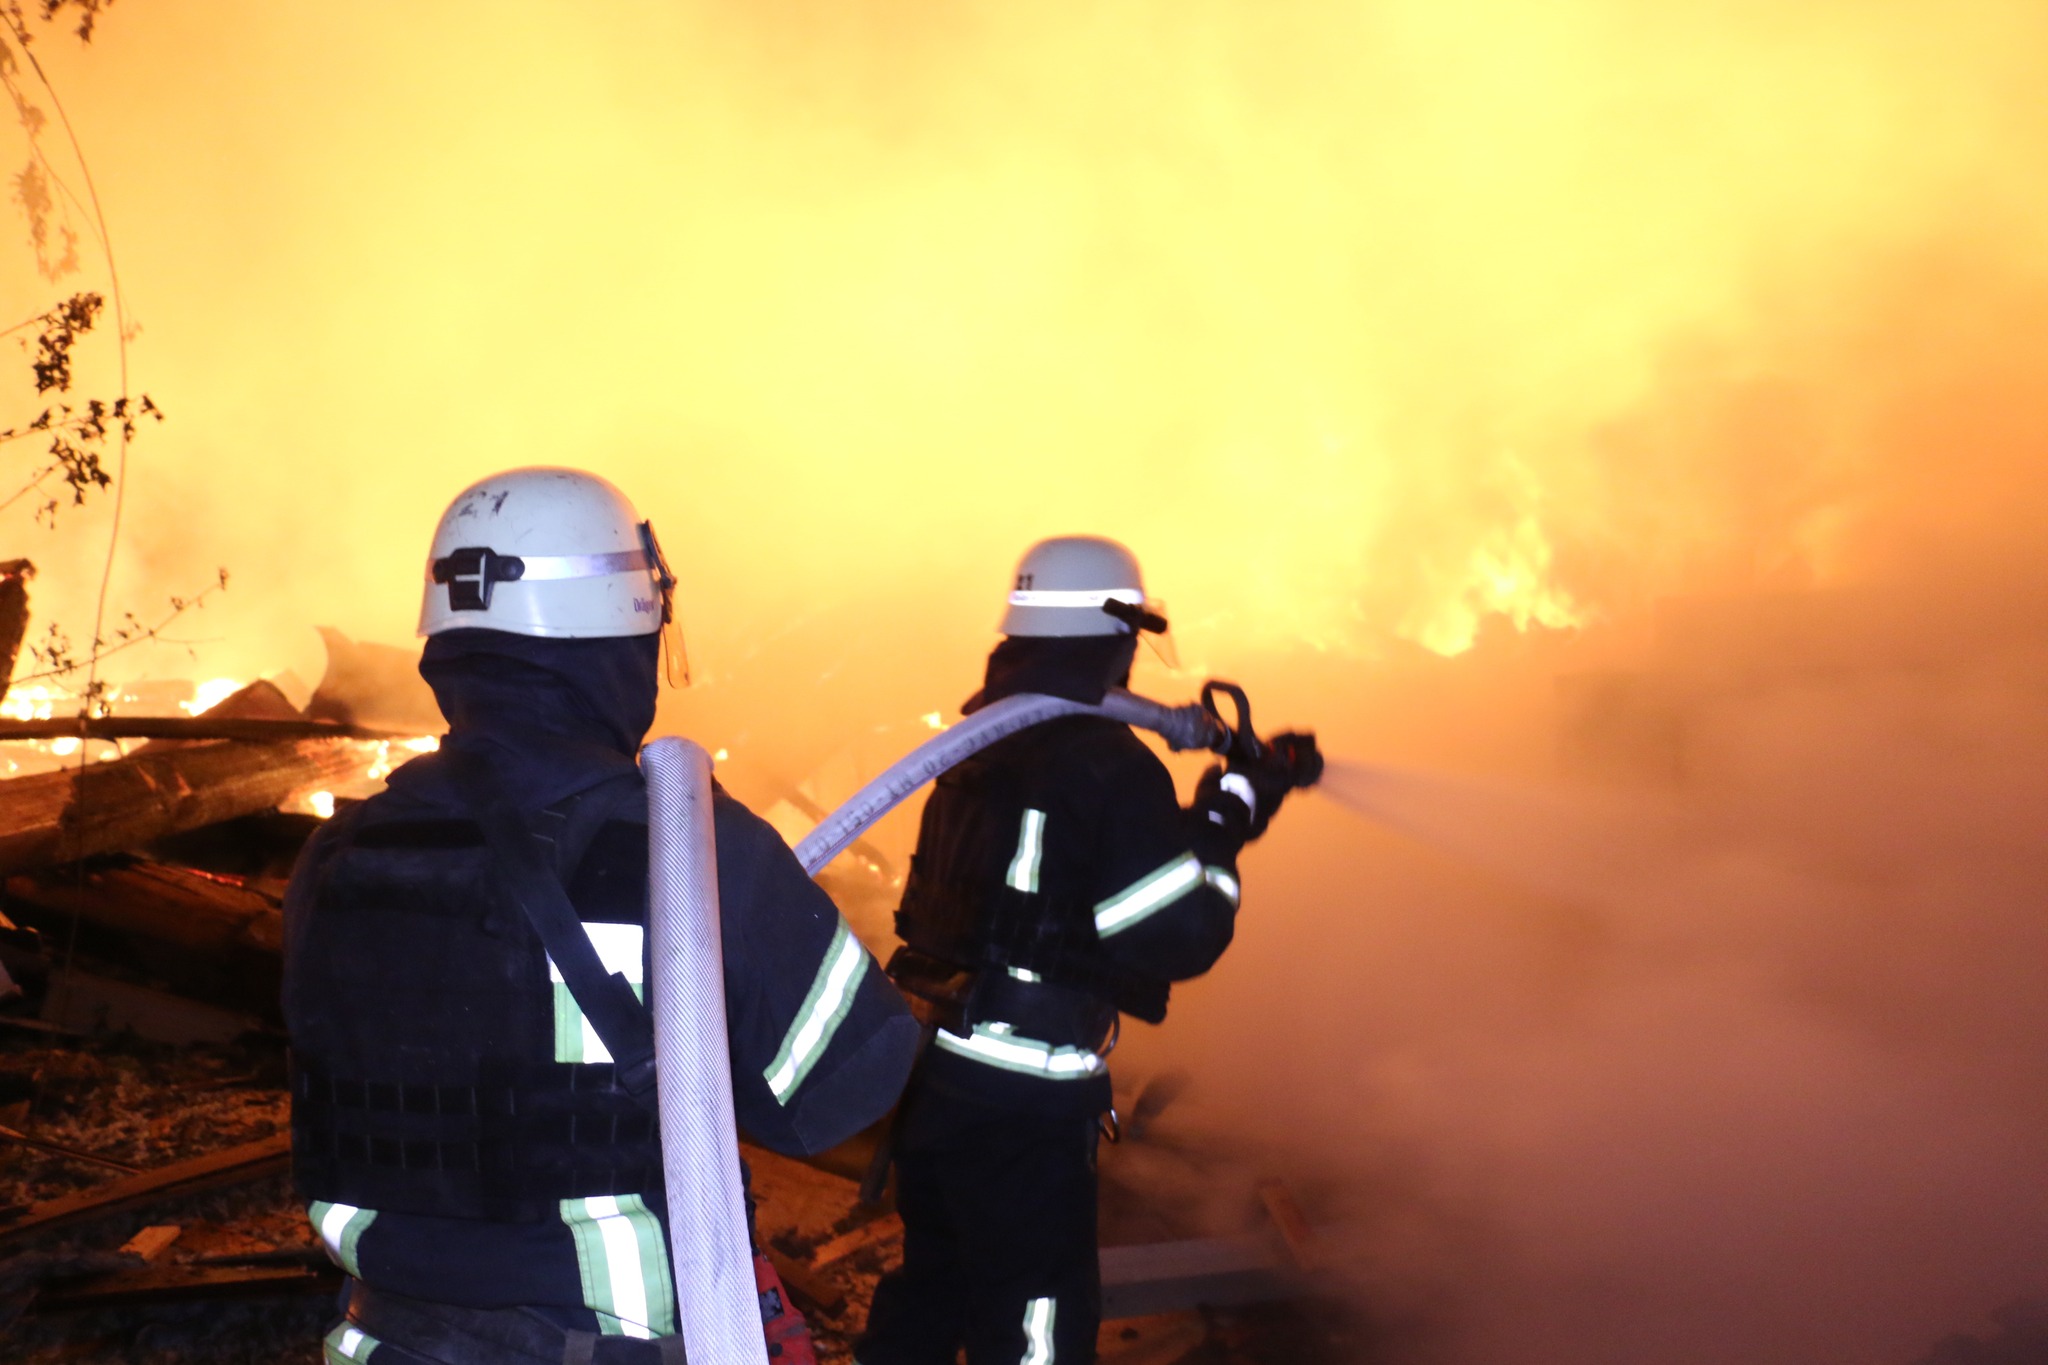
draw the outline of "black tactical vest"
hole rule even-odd
[[[556,1062],[557,991],[541,941],[520,910],[498,891],[480,827],[464,819],[377,819],[372,805],[316,866],[306,922],[293,933],[289,1019],[293,1050],[292,1134],[294,1181],[304,1198],[416,1214],[517,1221],[556,1217],[561,1199],[633,1193],[661,1208],[662,1164],[654,1112],[614,1083],[610,1064]],[[647,924],[645,818],[598,818],[634,809],[614,792],[550,811],[564,883],[581,920],[641,925]]]
[[[977,974],[969,1017],[1002,1019],[1026,1035],[1057,1044],[1092,1045],[1101,1040],[1105,1011],[1118,1010],[1155,1023],[1164,1018],[1169,984],[1128,971],[1103,955],[1095,927],[1086,832],[1058,798],[1063,786],[1090,779],[1085,758],[1092,732],[1115,722],[1078,718],[1039,725],[999,742],[940,775],[925,808],[919,841],[896,920],[897,934],[916,952]],[[1020,889],[1009,882],[1027,809],[1047,812],[1045,851],[1036,892]],[[1032,990],[1010,968],[1041,978],[1048,990]]]

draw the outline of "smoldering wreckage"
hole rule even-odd
[[[357,643],[323,627],[328,670],[302,706],[269,680],[204,700],[185,682],[115,690],[113,714],[89,720],[17,699],[0,722],[0,887],[0,1334],[10,1360],[270,1360],[305,1355],[328,1319],[343,1278],[289,1190],[288,1086],[280,1005],[284,888],[300,846],[337,803],[373,793],[393,766],[435,747],[440,718],[407,650]],[[1236,1234],[1219,1236],[1103,1163],[1104,1359],[1133,1362],[1293,1359],[1305,1351],[1368,1359],[1370,1331],[1330,1284],[1328,1241],[1285,1182],[1236,1174],[1244,1217]],[[899,1258],[903,1229],[875,1175],[883,1125],[807,1163],[743,1143],[756,1236],[813,1331],[822,1359],[844,1359],[878,1277]],[[1204,1154],[1158,1137],[1160,1120],[1188,1079],[1167,1071],[1126,1100],[1119,1136],[1190,1179],[1207,1178]],[[886,856],[857,840],[851,857],[819,877],[842,905],[893,906],[896,873]],[[0,600],[0,669],[11,678],[25,630],[30,565],[8,564]],[[803,789],[783,793],[798,820],[826,814]]]

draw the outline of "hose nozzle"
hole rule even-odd
[[[1325,765],[1313,732],[1283,732],[1262,740],[1252,727],[1250,702],[1242,688],[1229,682],[1211,680],[1203,684],[1200,707],[1209,717],[1216,739],[1208,746],[1238,768],[1257,767],[1284,779],[1294,789],[1313,786],[1321,777]],[[1220,695],[1229,697],[1234,705],[1235,723],[1224,719],[1218,699]]]

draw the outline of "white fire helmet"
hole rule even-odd
[[[1139,629],[1164,631],[1165,623],[1145,597],[1138,561],[1131,551],[1117,541],[1091,536],[1065,536],[1043,540],[1032,546],[1020,561],[1000,631],[1012,637],[1070,637],[1133,634]]]
[[[595,474],[567,468],[535,467],[511,470],[483,479],[458,495],[441,518],[427,562],[425,591],[418,632],[422,637],[469,626],[553,639],[637,636],[659,632],[672,617],[673,581],[652,530],[618,488]]]

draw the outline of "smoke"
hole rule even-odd
[[[1429,1357],[1465,1365],[1622,1361],[1897,1362],[2040,1280],[2042,1081],[2043,724],[2048,324],[2048,13],[2029,2],[1724,4],[1127,0],[1091,6],[630,0],[571,16],[549,4],[290,6],[231,0],[114,10],[88,49],[42,43],[105,200],[136,336],[136,382],[171,414],[137,446],[116,600],[141,611],[230,567],[235,584],[178,632],[191,646],[123,656],[156,676],[320,669],[317,623],[375,642],[409,635],[429,528],[457,487],[511,464],[577,463],[613,476],[657,522],[677,564],[699,686],[667,703],[662,723],[725,749],[742,795],[852,785],[973,690],[1009,564],[1037,536],[1087,529],[1131,542],[1170,608],[1189,672],[1246,682],[1265,725],[1307,724],[1374,772],[1333,770],[1330,798],[1298,797],[1247,860],[1241,941],[1160,1032],[1131,1040],[1130,1070],[1180,1063],[1197,1079],[1165,1122],[1207,1123],[1293,1174],[1344,1235],[1360,1295]],[[96,580],[103,510],[48,531],[8,521],[43,612],[76,622]],[[105,349],[80,354],[82,381],[106,387]]]

